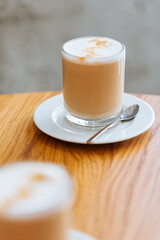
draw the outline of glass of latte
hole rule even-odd
[[[0,169],[0,187],[1,191],[0,196],[0,239],[7,240],[67,240],[67,236],[68,222],[70,215],[69,211],[73,201],[73,185],[70,177],[66,170],[55,164],[32,162],[26,162],[22,163],[18,163],[5,166]]]
[[[121,112],[123,105],[122,101],[124,90],[125,62],[125,46],[116,40],[104,37],[83,37],[79,38],[73,39],[64,44],[62,48],[63,83],[63,89],[64,109],[66,118],[71,122],[79,125],[95,127],[98,126],[102,126],[119,116]]]

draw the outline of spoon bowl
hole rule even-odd
[[[135,104],[133,105],[132,105],[126,108],[123,108],[123,109],[120,116],[120,120],[123,121],[127,121],[133,119],[135,117],[139,110],[139,105]]]

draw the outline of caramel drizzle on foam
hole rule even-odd
[[[37,173],[38,174],[33,174],[29,180],[29,182],[25,184],[27,185],[19,189],[19,190],[16,194],[15,196],[11,197],[3,202],[1,206],[0,207],[0,211],[4,212],[8,210],[10,208],[17,203],[17,201],[28,198],[29,197],[30,197],[33,192],[33,186],[29,185],[30,184],[34,182],[42,182],[48,180],[54,180],[52,179],[47,176],[43,174]]]
[[[87,57],[88,59],[88,57],[90,58],[98,56],[98,54],[96,54],[95,50],[99,48],[107,48],[111,46],[112,46],[113,43],[112,43],[107,40],[101,41],[97,38],[91,40],[87,43],[94,42],[95,42],[95,45],[97,46],[87,47],[84,51],[82,51],[86,53],[85,57],[79,57],[78,59],[81,61],[85,61]],[[108,42],[108,46],[107,44]]]

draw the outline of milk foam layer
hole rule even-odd
[[[124,46],[119,42],[115,40],[109,38],[103,37],[85,37],[81,38],[77,38],[69,41],[64,44],[63,47],[64,52],[76,57],[83,58],[83,57],[86,58],[95,59],[115,56],[116,55],[120,53],[123,50]]]
[[[42,213],[46,211],[51,210],[51,211],[56,209],[68,201],[72,193],[72,185],[71,180],[67,172],[62,168],[54,164],[45,163],[29,162],[19,163],[9,165],[1,168],[0,171],[0,214],[5,214],[11,217],[17,217],[37,214]]]

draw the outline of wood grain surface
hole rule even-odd
[[[156,119],[152,128],[145,133],[136,138],[119,143],[102,145],[83,145],[63,142],[55,139],[44,134],[34,125],[33,118],[33,114],[38,105],[46,99],[57,94],[52,92],[43,92],[39,93],[33,93],[6,95],[0,95],[0,164],[26,160],[46,161],[58,163],[66,166],[71,173],[77,184],[77,196],[74,211],[74,220],[71,227],[84,231],[101,240],[160,240],[160,96],[138,95],[152,106],[156,115]]]

